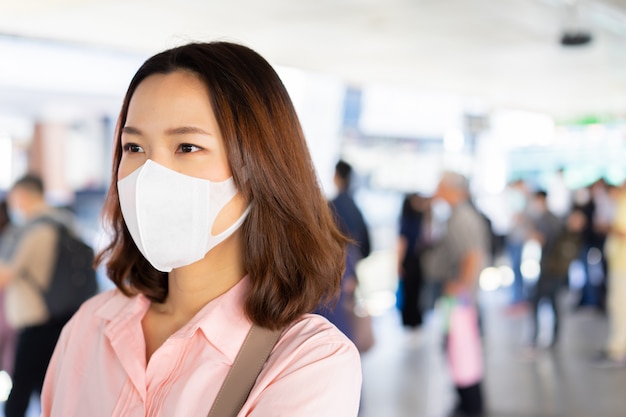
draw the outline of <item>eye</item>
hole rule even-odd
[[[178,152],[183,153],[189,153],[196,152],[202,150],[202,148],[192,144],[184,143],[179,145]]]
[[[124,152],[135,153],[143,152],[143,148],[140,146],[134,143],[127,143],[123,145],[123,150]]]

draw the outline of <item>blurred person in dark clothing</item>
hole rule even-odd
[[[451,214],[447,221],[446,232],[429,253],[429,257],[441,265],[431,267],[435,273],[444,275],[440,278],[443,283],[443,294],[448,300],[453,300],[460,305],[472,305],[478,311],[477,296],[480,273],[486,265],[489,254],[489,230],[484,218],[475,208],[470,200],[469,184],[465,176],[450,171],[442,173],[434,198],[443,199],[451,208]],[[459,400],[453,416],[482,416],[484,411],[484,406],[481,375],[478,379],[469,384],[455,385]],[[475,324],[479,328],[478,319]]]
[[[334,182],[339,194],[329,203],[335,219],[341,231],[352,240],[346,251],[346,268],[342,280],[342,284],[339,298],[334,308],[330,308],[326,306],[320,306],[315,312],[326,317],[342,331],[347,336],[355,342],[353,320],[353,310],[355,303],[355,292],[358,285],[356,273],[356,264],[362,259],[369,256],[371,248],[369,232],[361,211],[354,201],[351,191],[352,165],[340,159],[335,165]]]
[[[582,208],[586,216],[586,226],[583,234],[584,242],[580,258],[584,266],[585,276],[583,285],[577,307],[590,307],[600,311],[604,311],[604,296],[607,271],[607,264],[603,252],[609,227],[611,220],[606,218],[605,211],[611,209],[605,206],[609,201],[604,179],[599,179],[588,187],[589,191],[589,199]]]
[[[604,250],[609,233],[610,233],[616,210],[616,199],[614,195],[619,187],[608,183],[603,179],[601,179],[592,185],[591,190],[591,198],[593,199],[595,208],[593,212],[593,227],[595,232],[599,237],[596,247],[598,248],[596,259],[600,259],[599,266],[596,262],[596,270],[600,271],[596,274],[597,278],[592,281],[595,286],[597,294],[597,309],[602,313],[606,313],[608,271],[608,265],[606,256]]]
[[[369,231],[361,211],[353,199],[351,190],[353,169],[350,164],[340,159],[335,166],[334,183],[337,188],[338,192],[337,196],[331,201],[331,207],[334,213],[342,231],[350,237],[358,247],[360,253],[363,258],[369,256],[371,249]]]
[[[410,328],[418,328],[422,323],[422,314],[421,295],[423,284],[423,268],[421,262],[421,256],[428,243],[428,230],[430,222],[430,204],[429,199],[416,193],[406,194],[403,201],[399,229],[398,245],[399,277],[401,281],[400,290],[402,324]]]
[[[532,349],[537,346],[540,327],[539,312],[540,304],[543,300],[547,301],[553,313],[553,322],[552,337],[550,345],[554,348],[558,341],[560,322],[560,317],[558,305],[558,295],[561,289],[567,285],[570,264],[577,256],[582,246],[582,232],[586,223],[585,214],[578,208],[571,211],[564,224],[559,218],[548,209],[546,191],[537,191],[533,198],[534,228],[531,236],[541,244],[540,274],[535,286],[532,297],[532,309],[533,329],[531,341]]]
[[[13,373],[13,365],[17,335],[15,329],[7,322],[5,311],[5,291],[0,288],[0,368],[10,375]],[[15,228],[10,220],[7,201],[3,199],[0,203],[0,261],[4,261],[9,258],[14,246]]]

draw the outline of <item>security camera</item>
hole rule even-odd
[[[579,46],[585,45],[590,43],[593,39],[592,35],[588,32],[583,30],[579,30],[577,31],[564,31],[561,37],[560,41],[561,45],[566,47]]]

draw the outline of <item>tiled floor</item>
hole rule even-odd
[[[535,355],[529,355],[524,348],[530,329],[529,317],[526,312],[514,316],[505,314],[506,292],[481,293],[484,316],[486,377],[484,383],[484,391],[490,417],[615,417],[626,416],[626,369],[596,369],[589,360],[607,337],[607,318],[593,311],[583,310],[573,312],[566,294],[562,302],[562,342],[554,350],[542,349]],[[437,311],[429,314],[427,322],[419,332],[402,329],[397,311],[392,307],[373,319],[377,345],[362,358],[364,379],[361,417],[446,417],[455,400],[441,345],[441,323]],[[551,320],[550,311],[541,309],[541,319],[546,330]],[[544,341],[548,335],[544,333],[539,335]]]

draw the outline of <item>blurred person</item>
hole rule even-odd
[[[338,195],[329,202],[330,207],[334,215],[335,221],[342,232],[351,239],[346,252],[346,267],[343,275],[339,298],[334,306],[321,305],[315,312],[326,317],[349,338],[356,342],[358,338],[354,321],[354,309],[356,305],[356,290],[358,286],[358,281],[356,271],[358,262],[370,254],[370,239],[368,227],[361,211],[352,197],[352,182],[353,168],[349,163],[340,159],[335,166],[334,183],[338,191]]]
[[[608,206],[609,202],[606,187],[606,182],[601,178],[588,185],[589,198],[582,208],[587,220],[584,232],[584,242],[580,258],[584,268],[584,281],[576,308],[589,307],[600,312],[604,311],[603,293],[607,274],[607,265],[604,253],[604,248],[609,227],[611,213],[613,209]]]
[[[353,199],[352,181],[353,169],[349,163],[343,160],[339,160],[335,165],[334,183],[339,193],[331,200],[331,207],[342,231],[353,240],[362,258],[369,256],[371,249],[370,238],[368,228],[361,211]]]
[[[550,346],[555,347],[559,339],[560,319],[558,300],[560,290],[567,286],[569,270],[572,261],[576,259],[582,245],[582,234],[586,221],[584,213],[579,209],[574,209],[568,216],[564,225],[548,208],[546,198],[546,193],[542,191],[537,191],[533,199],[533,203],[536,207],[537,213],[532,234],[533,239],[537,240],[541,245],[540,274],[534,288],[532,298],[532,319],[533,329],[531,339],[531,349],[537,348],[540,329],[540,320],[539,311],[540,303],[545,300],[550,306],[553,316],[552,336]]]
[[[616,209],[615,205],[618,198],[614,194],[619,193],[619,188],[601,179],[596,186],[592,186],[592,197],[596,206],[593,215],[593,227],[595,232],[598,236],[597,246],[600,259],[600,271],[601,275],[596,282],[598,300],[597,305],[598,310],[604,313],[606,309],[607,278],[608,274],[608,266],[604,250],[607,237],[614,219]]]
[[[522,262],[522,255],[524,246],[528,240],[532,226],[529,214],[529,199],[530,191],[526,183],[523,179],[518,179],[509,183],[505,191],[510,215],[510,223],[508,231],[505,237],[505,244],[507,253],[511,266],[514,278],[511,290],[511,298],[506,312],[515,313],[526,311],[528,298],[526,292],[524,279],[521,268]]]
[[[421,326],[423,319],[422,314],[421,295],[424,282],[421,260],[422,253],[428,244],[429,227],[430,223],[430,203],[428,198],[416,193],[405,194],[401,210],[398,241],[397,245],[399,266],[398,265],[399,276],[401,283],[400,287],[401,311],[402,324],[409,328],[416,328]]]
[[[615,191],[616,205],[612,224],[606,240],[605,251],[607,259],[608,274],[607,297],[607,315],[609,322],[609,333],[605,348],[594,358],[594,362],[598,367],[609,368],[626,367],[626,191],[623,185]]]
[[[113,172],[103,214],[112,239],[95,261],[104,262],[115,289],[101,293],[84,304],[65,327],[49,366],[42,395],[42,417],[166,416],[207,416],[248,334],[258,328],[279,337],[239,412],[239,416],[356,416],[360,399],[361,371],[359,354],[353,343],[325,318],[309,313],[322,301],[338,293],[344,266],[345,237],[336,226],[319,184],[295,109],[277,73],[266,60],[248,47],[230,42],[189,43],[159,53],[147,59],[134,75],[124,98],[114,138]]]
[[[605,270],[605,278],[602,283],[601,290],[601,303],[604,308],[604,312],[606,312],[608,289],[608,257],[606,253],[607,247],[606,243],[609,235],[613,227],[617,213],[617,206],[623,191],[624,191],[624,184],[618,185],[607,183],[606,191],[607,201],[602,205],[603,209],[602,210],[603,214],[597,214],[603,220],[598,220],[598,228],[604,231],[605,235],[604,245],[602,249],[602,253]]]
[[[27,411],[32,394],[41,392],[47,366],[62,328],[69,319],[71,314],[61,317],[51,317],[48,311],[40,288],[46,288],[50,283],[54,267],[58,233],[55,226],[39,220],[45,217],[52,217],[72,228],[73,224],[68,212],[49,206],[45,199],[43,181],[38,175],[27,174],[16,181],[10,190],[7,198],[9,212],[12,222],[17,228],[10,255],[0,263],[0,284],[5,290],[5,311],[8,322],[18,333],[13,368],[12,388],[4,407],[5,417],[23,417]],[[26,270],[36,286],[24,276]]]
[[[459,329],[461,334],[474,337],[470,340],[460,341],[460,345],[475,346],[480,344],[478,333],[479,324],[477,295],[480,274],[486,265],[489,254],[489,231],[483,216],[477,212],[470,200],[469,184],[466,177],[456,172],[446,171],[441,176],[434,198],[444,200],[452,209],[446,225],[446,231],[433,249],[427,255],[440,266],[430,266],[431,274],[442,274],[440,278],[443,283],[443,296],[454,305],[469,306],[474,311],[473,322],[464,322],[476,330],[470,332],[465,329]],[[458,396],[458,403],[454,411],[454,416],[483,416],[484,408],[481,363],[457,363],[458,367],[478,369],[478,373],[471,381],[462,383],[455,382]],[[462,360],[481,361],[480,345],[476,356],[459,358]],[[448,329],[448,342],[452,336],[453,329]]]
[[[5,299],[6,295],[4,289],[0,289],[0,368],[10,375],[13,375],[13,366],[17,336],[16,330],[7,322],[5,310]],[[11,257],[14,249],[16,245],[14,241],[16,228],[10,221],[7,201],[3,199],[0,203],[0,262],[7,262]]]

